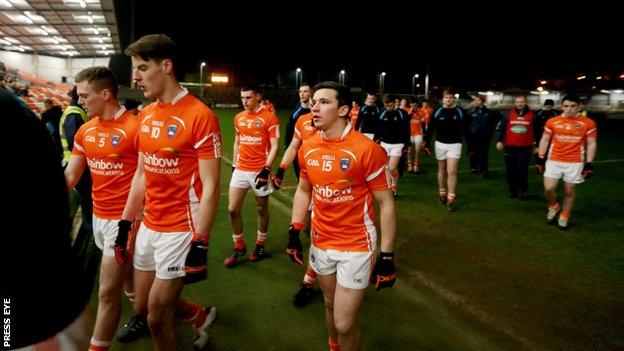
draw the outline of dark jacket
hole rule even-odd
[[[459,143],[463,143],[463,137],[467,132],[467,120],[466,113],[461,107],[454,107],[450,108],[440,107],[433,114],[431,118],[425,134],[425,140],[427,145],[432,145],[430,143],[434,133],[436,134],[436,141],[449,144]]]
[[[475,107],[467,111],[467,122],[469,138],[488,139],[492,136],[499,118],[498,113],[487,108],[485,105],[481,107]]]
[[[310,108],[305,108],[300,105],[289,117],[285,132],[285,148],[288,148],[293,138],[295,126],[297,121],[300,116],[311,112]]]
[[[382,142],[390,144],[398,144],[402,143],[406,146],[410,144],[410,117],[403,109],[398,108],[392,111],[388,110],[383,111],[379,117],[378,132],[374,139],[380,139]]]
[[[372,106],[364,105],[359,112],[358,117],[356,123],[355,130],[359,131],[362,133],[367,133],[374,134],[378,133],[378,128],[379,118],[382,112],[381,108],[377,106]]]

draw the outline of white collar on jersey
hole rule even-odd
[[[173,99],[171,103],[171,105],[174,105],[184,97],[188,94],[188,90],[186,88],[182,88],[182,91],[176,95]]]
[[[123,114],[126,110],[127,109],[123,106],[120,106],[119,110],[116,113],[113,117],[113,120],[116,120],[123,115]]]
[[[344,140],[349,133],[352,127],[350,122],[348,121],[346,126],[341,136],[338,140]],[[324,132],[322,130],[321,133],[321,138],[325,140],[328,140],[325,136]]]

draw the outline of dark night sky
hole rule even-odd
[[[310,9],[258,9],[260,3],[237,3],[233,6],[217,5],[213,2],[179,0],[174,3],[156,0],[115,0],[121,43],[124,49],[134,39],[146,34],[164,33],[172,37],[183,52],[178,67],[182,77],[188,73],[198,73],[200,62],[207,61],[209,71],[233,72],[235,84],[251,80],[261,83],[275,84],[279,75],[283,84],[294,85],[294,71],[297,66],[303,68],[303,80],[315,83],[321,80],[337,80],[340,69],[347,70],[347,84],[377,90],[379,72],[386,71],[386,91],[410,92],[413,74],[419,72],[422,86],[425,69],[430,66],[431,86],[452,86],[462,89],[482,89],[533,88],[538,79],[570,78],[579,73],[624,74],[624,61],[610,53],[607,45],[614,40],[593,24],[582,26],[577,23],[566,32],[543,30],[549,26],[540,19],[529,20],[528,14],[516,13],[527,28],[518,28],[506,14],[483,19],[474,17],[460,8],[443,15],[435,15],[435,10],[405,6],[391,8],[403,14],[388,16],[369,7],[359,9],[342,9],[335,5],[310,3]],[[419,14],[416,21],[407,17],[410,13]],[[294,15],[274,15],[286,11]],[[134,17],[131,9],[134,2]]]

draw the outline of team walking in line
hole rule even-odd
[[[595,122],[579,113],[581,100],[572,94],[561,99],[562,113],[553,110],[549,100],[542,111],[531,112],[524,96],[516,97],[514,107],[500,117],[484,105],[485,98],[477,95],[473,107],[467,111],[458,106],[453,90],[444,90],[441,107],[434,110],[426,100],[421,107],[387,94],[382,97],[384,108],[377,106],[376,95],[369,92],[361,108],[353,101],[348,87],[329,81],[313,86],[304,82],[299,88],[299,105],[289,117],[286,129],[286,149],[274,173],[272,168],[279,151],[280,121],[257,86],[249,85],[239,89],[243,110],[233,118],[235,134],[228,202],[233,248],[223,264],[231,269],[247,260],[257,263],[267,257],[270,193],[281,188],[287,170],[291,165],[299,182],[294,197],[286,251],[293,263],[308,266],[292,301],[300,308],[322,293],[324,297],[329,350],[359,350],[362,344],[357,319],[367,286],[372,283],[377,290],[393,286],[396,280],[395,259],[396,214],[395,200],[404,163],[408,173],[421,173],[421,153],[434,153],[437,160],[438,199],[449,212],[457,209],[458,168],[463,142],[467,141],[471,172],[489,178],[489,150],[492,136],[496,134],[496,148],[504,153],[510,197],[524,199],[527,194],[529,161],[534,154],[537,172],[544,174],[544,188],[548,203],[547,221],[566,229],[575,198],[575,186],[592,176],[597,131]],[[69,192],[87,171],[92,177],[93,236],[102,253],[97,315],[89,346],[92,351],[109,350],[121,316],[122,292],[131,300],[135,315],[119,331],[118,340],[125,343],[151,332],[156,351],[177,349],[174,317],[187,322],[197,335],[193,345],[203,349],[210,338],[209,329],[219,314],[215,306],[188,301],[181,297],[184,286],[205,280],[208,247],[218,205],[222,151],[220,123],[212,110],[180,86],[175,74],[178,54],[175,43],[165,35],[144,35],[125,50],[132,60],[133,80],[146,98],[156,100],[134,116],[117,101],[117,81],[111,70],[102,66],[85,69],[76,76],[78,102],[88,117],[74,135],[65,174]],[[249,189],[254,193],[257,209],[257,224],[254,249],[247,255],[241,206]],[[560,206],[555,190],[563,178],[564,196]],[[302,232],[310,235],[311,247],[304,248],[300,237]]]

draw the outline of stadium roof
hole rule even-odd
[[[60,56],[107,56],[113,53],[121,51],[115,14],[113,0],[0,0],[0,48],[13,51],[30,52]]]

